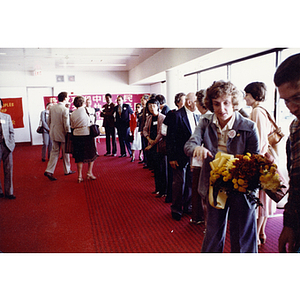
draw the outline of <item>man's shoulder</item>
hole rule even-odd
[[[8,119],[12,117],[10,115],[6,113],[0,112],[0,117],[3,119]]]
[[[64,111],[68,111],[68,108],[66,107],[65,106],[63,103],[59,103],[55,105],[53,105],[50,109],[50,111],[59,112]]]
[[[174,116],[178,118],[183,116],[187,114],[186,113],[185,107],[183,107],[174,112]]]

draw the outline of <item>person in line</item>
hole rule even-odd
[[[130,119],[130,115],[133,114],[133,111],[129,104],[125,104],[124,101],[123,96],[118,95],[117,99],[117,103],[118,105],[114,108],[115,118],[115,126],[117,129],[120,147],[121,155],[118,157],[126,157],[126,147],[130,158],[132,155],[131,146],[129,140],[129,134],[130,130],[129,125]]]
[[[164,163],[165,156],[162,149],[163,145],[163,137],[161,133],[161,127],[164,120],[166,116],[159,112],[159,101],[152,97],[147,103],[150,114],[147,118],[146,123],[143,130],[143,134],[148,141],[148,145],[145,149],[145,151],[149,151],[148,155],[148,159],[152,162],[153,166],[155,183],[155,191],[153,192],[157,197],[161,197],[165,196],[166,192],[166,171],[164,168],[165,164]]]
[[[267,90],[266,85],[262,82],[253,82],[244,87],[245,96],[244,98],[246,101],[247,106],[252,107],[252,111],[250,114],[249,118],[256,123],[258,130],[260,149],[260,154],[265,155],[269,150],[270,146],[268,140],[268,135],[275,130],[268,117],[266,110],[261,103],[266,100],[266,94]],[[265,229],[267,222],[268,218],[275,213],[276,209],[276,204],[264,191],[260,190],[258,196],[262,205],[258,207],[257,214],[257,227],[258,245],[259,247],[266,242],[266,236]],[[279,162],[277,157],[278,156],[274,157],[277,166]]]
[[[98,156],[95,142],[95,138],[90,135],[90,127],[93,123],[92,123],[85,107],[85,98],[81,96],[77,96],[74,100],[74,105],[77,109],[72,113],[70,119],[71,123],[71,127],[73,130],[73,135],[72,139],[73,145],[73,156],[77,165],[78,179],[78,183],[81,183],[83,180],[82,171],[83,167],[83,163],[88,163],[87,179],[96,180],[96,178],[93,174],[93,166],[94,162]]]
[[[92,105],[92,101],[90,97],[87,97],[85,106],[90,118],[91,124],[95,124],[97,120],[97,115],[95,114],[101,110],[98,108],[93,108]]]
[[[236,111],[240,98],[242,98],[241,93],[231,82],[219,81],[215,81],[206,91],[206,95],[204,101],[206,106],[213,114],[207,115],[201,119],[194,133],[184,146],[184,150],[186,155],[195,157],[200,159],[203,163],[199,180],[198,191],[203,199],[205,199],[207,203],[211,168],[209,163],[213,160],[217,152],[221,152],[228,153],[233,155],[251,153],[256,155],[259,151],[259,143],[256,125],[253,121],[245,118]],[[237,192],[229,195],[226,202],[224,209],[219,209],[207,204],[207,222],[205,235],[202,246],[201,252],[223,252],[226,234],[227,225],[228,219],[230,223],[230,230],[231,252],[253,253],[258,252],[257,241],[255,203],[245,194]],[[228,135],[229,132],[236,134],[234,135]]]
[[[50,131],[50,137],[52,141],[52,148],[48,164],[44,174],[47,177],[52,181],[57,180],[53,175],[57,162],[59,157],[60,149],[62,149],[62,154],[64,173],[66,175],[74,174],[76,172],[71,170],[70,165],[70,157],[68,153],[65,153],[65,137],[68,131],[70,133],[70,126],[69,109],[65,105],[68,97],[67,92],[62,92],[58,94],[58,103],[50,107],[49,114],[49,119],[48,119]]]
[[[158,100],[160,104],[159,108],[161,113],[165,115],[165,117],[170,110],[170,107],[167,105],[165,97],[163,95],[159,94],[160,95],[156,95],[156,99]]]
[[[14,130],[12,120],[10,114],[2,113],[1,110],[3,106],[3,102],[0,98],[0,163],[2,159],[3,164],[4,178],[4,194],[3,191],[2,185],[0,182],[0,198],[14,199],[17,197],[13,193],[13,157],[12,153],[13,153],[15,147]]]
[[[199,114],[196,114],[196,103],[195,105],[196,98],[195,93],[191,92],[186,95],[185,106],[174,113],[174,118],[172,123],[168,125],[168,131],[169,139],[168,137],[169,146],[167,149],[167,154],[169,157],[169,164],[171,165],[173,173],[171,214],[173,219],[177,221],[181,220],[183,213],[191,214],[192,210],[191,200],[192,190],[192,177],[190,167],[190,158],[184,152],[184,146],[185,144],[193,133],[199,119]]]
[[[41,125],[43,128],[42,139],[43,137],[42,156],[42,161],[45,162],[46,160],[46,154],[49,160],[50,156],[50,155],[52,147],[52,141],[49,133],[50,129],[48,125],[49,114],[49,110],[52,104],[50,102],[46,104],[45,110],[42,111],[40,117]]]
[[[141,103],[137,103],[135,112],[131,115],[130,122],[130,130],[132,138],[133,139],[131,147],[132,153],[132,157],[131,162],[134,162],[135,160],[135,151],[138,150],[139,150],[139,160],[142,161],[142,156],[141,158],[142,153],[142,149],[141,134],[139,124],[139,120],[141,116],[142,112],[142,107]]]
[[[279,245],[278,243],[279,252],[300,252],[300,184],[300,131],[300,53],[298,53],[289,57],[279,65],[274,76],[274,82],[278,90],[280,97],[285,101],[285,105],[296,118],[292,122],[290,126],[290,133],[287,145],[288,160],[287,164],[289,167],[289,175],[290,179],[289,184],[289,194],[287,203],[284,208],[283,228],[279,238]]]
[[[148,143],[147,139],[143,136],[143,129],[147,118],[150,113],[149,112],[146,104],[149,99],[149,95],[148,94],[144,94],[141,99],[142,109],[142,114],[139,120],[139,124],[141,135],[142,143],[143,161],[139,162],[140,164],[144,164],[143,168],[147,168],[147,152],[145,152],[145,148],[146,148]]]
[[[112,95],[108,93],[105,96],[106,103],[107,104],[103,105],[103,109],[100,114],[101,117],[103,117],[103,127],[105,128],[106,142],[106,152],[103,156],[110,156],[108,155],[116,156],[117,154],[116,137],[114,119],[115,104],[112,101]]]
[[[186,95],[183,93],[177,93],[175,96],[174,103],[177,109],[173,109],[168,112],[164,121],[162,125],[162,133],[166,138],[166,148],[167,150],[169,146],[169,141],[168,126],[173,123],[174,113],[185,105],[185,101]],[[168,149],[167,151],[167,194],[165,199],[165,203],[171,203],[172,201],[172,193],[173,173],[172,168],[169,162],[169,160]]]
[[[191,200],[192,204],[192,217],[189,223],[198,225],[204,223],[206,219],[206,207],[205,202],[202,198],[198,192],[198,184],[202,166],[202,162],[196,159],[192,158],[191,164],[192,178],[192,196]],[[205,117],[206,114],[212,114],[207,108],[204,103],[205,94],[205,90],[203,89],[196,93],[196,106],[198,110],[201,114],[200,116],[200,120]]]

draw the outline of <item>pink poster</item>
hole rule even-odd
[[[112,101],[115,105],[116,104],[116,100],[119,95],[123,96],[124,100],[124,103],[130,104],[130,105],[134,111],[136,103],[140,103],[141,99],[144,94],[111,94],[112,96]],[[88,94],[84,94],[83,97],[88,98],[88,97],[91,99],[93,108],[99,108],[101,112],[103,104],[106,104],[105,98],[105,94],[100,94],[94,95]],[[57,100],[57,96],[44,96],[44,102],[45,106],[48,102],[56,102]],[[69,101],[71,104],[70,111],[74,110],[75,108],[73,104],[74,98],[78,95],[74,95],[72,94],[70,95],[69,96]],[[98,120],[102,119],[100,116],[100,112],[97,112],[97,118]]]

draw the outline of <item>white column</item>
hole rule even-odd
[[[168,106],[172,109],[176,107],[174,103],[175,95],[180,92],[184,92],[181,87],[182,83],[182,77],[181,72],[178,71],[180,70],[167,70],[166,73],[166,98]]]

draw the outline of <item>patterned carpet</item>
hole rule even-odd
[[[63,172],[62,161],[59,160],[54,175],[59,179],[54,182],[49,181],[43,174],[47,164],[41,161],[41,146],[34,146],[18,144],[14,153],[14,173],[15,193],[18,199],[12,200],[1,199],[0,204],[0,250],[5,253],[199,253],[204,235],[204,225],[193,225],[189,223],[190,216],[185,215],[179,223],[171,218],[170,204],[165,203],[163,198],[157,198],[151,193],[154,189],[154,181],[153,174],[136,161],[131,163],[129,158],[109,157],[104,157],[105,150],[103,140],[97,145],[100,156],[95,162],[94,171],[97,180],[91,181],[84,180],[82,184],[77,184],[77,175],[64,176]],[[267,243],[260,248],[259,253],[277,253],[277,242],[282,226],[282,210],[278,210],[277,216],[269,219],[267,225]],[[224,252],[230,252],[230,246],[227,238]],[[72,169],[76,171],[76,166],[72,158]],[[84,165],[84,173],[88,169]]]

